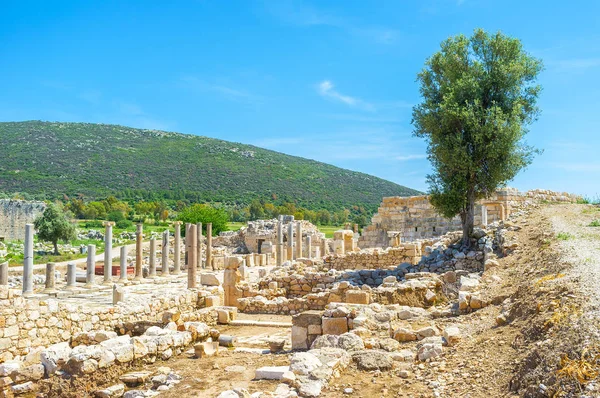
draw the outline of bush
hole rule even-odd
[[[103,226],[103,225],[102,221],[94,220],[90,220],[92,221],[86,221],[83,225],[84,228],[102,228]]]
[[[125,218],[122,212],[120,211],[111,211],[107,216],[107,220],[110,221],[117,223],[123,220],[125,220]]]
[[[596,220],[594,220],[588,225],[591,227],[600,227],[600,219]]]
[[[123,219],[121,220],[116,222],[116,227],[120,229],[125,229],[129,228],[133,226],[133,222],[129,220]]]
[[[178,220],[179,220],[185,223],[195,223],[203,222],[203,230],[206,231],[206,223],[212,223],[212,231],[213,235],[217,235],[221,232],[227,230],[228,215],[226,211],[222,209],[218,209],[206,204],[195,204],[183,210],[179,215]]]

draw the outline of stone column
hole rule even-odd
[[[142,265],[143,251],[142,247],[143,237],[143,223],[138,223],[136,231],[136,249],[135,276],[134,280],[139,281],[143,280],[143,270]]]
[[[212,223],[207,223],[206,228],[207,226],[207,233],[206,231],[207,236],[206,253],[206,263],[205,268],[209,268],[209,267],[214,270],[215,269],[212,265]]]
[[[104,275],[103,284],[108,285],[112,284],[112,229],[115,222],[105,222],[105,241],[104,264]]]
[[[503,221],[504,221],[506,216],[505,213],[505,208],[503,204],[500,204],[500,220]]]
[[[181,221],[175,221],[174,224],[175,228],[174,245],[174,274],[178,276],[181,272],[180,260],[181,254],[180,246],[181,242]]]
[[[47,263],[46,266],[46,275],[45,288],[44,293],[49,294],[55,293],[57,291],[55,287],[55,269],[56,271],[55,263]]]
[[[149,272],[148,277],[151,278],[155,278],[156,276],[156,242],[155,238],[151,238],[150,240],[149,247]]]
[[[279,218],[277,225],[277,235],[276,260],[276,264],[277,266],[281,266],[284,261],[283,256],[283,216],[280,215]]]
[[[186,222],[185,227],[185,235],[184,242],[185,246],[184,261],[184,269],[188,270],[189,264],[189,251],[191,247],[190,242],[190,233],[191,224]]]
[[[128,280],[127,273],[127,248],[125,245],[120,247],[120,276],[119,281],[121,282],[125,282]]]
[[[75,263],[68,263],[67,266],[67,284],[66,289],[69,290],[73,290],[77,288],[76,285],[76,274],[77,268]]]
[[[24,257],[23,276],[23,296],[29,295],[33,294],[33,263],[34,229],[34,224],[26,224],[25,229]]]
[[[486,226],[488,224],[487,217],[487,208],[485,204],[482,204],[481,207],[481,222],[482,226]]]
[[[87,248],[86,274],[86,283],[85,288],[92,288],[95,284],[95,270],[96,246],[90,243]],[[106,272],[106,267],[103,271]]]
[[[196,288],[197,265],[197,225],[191,224],[189,226],[188,233],[186,236],[186,248],[188,251],[188,262],[187,266],[188,280],[188,289],[192,289]]]
[[[197,240],[197,255],[196,259],[197,263],[197,268],[201,268],[203,267],[202,260],[202,240],[203,236],[202,231],[202,224],[201,222],[196,224],[197,228],[196,230]]]
[[[306,240],[307,253],[306,257],[309,259],[313,258],[312,257],[311,244],[311,236],[309,235],[307,235]]]
[[[294,231],[294,226],[293,217],[292,219],[288,225],[288,231],[287,252],[287,259],[289,260],[293,260],[293,253],[294,255],[293,249],[294,237],[293,239]]]
[[[169,244],[170,232],[167,230],[163,232],[162,247],[162,276],[169,276],[170,274],[169,263]]]
[[[303,253],[302,236],[302,225],[300,220],[296,224],[296,258],[298,259],[303,257]]]
[[[321,241],[321,256],[327,256],[328,254],[328,247],[327,238],[323,237]]]
[[[8,276],[9,262],[7,261],[1,264],[0,265],[0,285],[8,285]]]

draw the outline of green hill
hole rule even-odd
[[[374,210],[384,196],[414,195],[420,192],[373,176],[336,167],[323,163],[260,148],[206,137],[101,124],[28,121],[0,123],[0,191],[5,193],[24,192],[40,199],[61,198],[65,196],[83,195],[88,198],[101,198],[111,194],[124,199],[159,199],[246,204],[256,197],[278,202],[289,201],[313,209],[337,209],[359,204]]]

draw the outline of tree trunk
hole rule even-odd
[[[58,250],[57,241],[55,241],[53,242],[54,248],[54,255],[60,255],[59,251]]]
[[[462,246],[469,248],[471,247],[471,236],[473,235],[474,223],[474,217],[475,195],[474,189],[470,188],[467,194],[467,205],[465,210],[461,213],[461,217],[463,233]]]

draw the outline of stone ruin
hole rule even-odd
[[[452,231],[461,230],[461,223],[459,215],[452,219],[447,219],[437,213],[429,201],[427,195],[422,196],[402,197],[386,197],[372,219],[372,224],[365,228],[358,242],[360,248],[368,248],[394,246],[402,242],[410,242],[420,239],[426,239],[440,236]],[[527,201],[540,201],[574,203],[580,197],[566,193],[560,193],[544,190],[533,190],[522,193],[512,187],[498,191],[489,198],[478,201],[475,207],[475,226],[484,226],[495,221],[501,221],[510,216],[511,212],[521,207]]]
[[[0,199],[0,241],[3,240],[9,241],[22,239],[25,233],[25,225],[34,221],[38,216],[42,214],[46,207],[45,202],[35,202],[20,200],[4,199]]]
[[[33,264],[33,225],[26,225],[22,290],[7,287],[8,263],[0,264],[0,390],[4,396],[49,394],[46,382],[58,378],[95,383],[97,372],[114,372],[120,381],[95,387],[95,397],[153,396],[176,385],[180,377],[174,373],[128,372],[129,367],[183,355],[204,361],[217,354],[220,345],[236,352],[235,328],[250,324],[287,330],[287,338],[266,340],[261,355],[287,354],[287,365],[255,368],[255,379],[275,379],[281,382],[273,392],[256,393],[251,396],[318,397],[326,386],[349,366],[366,371],[395,371],[401,378],[416,364],[440,360],[447,347],[460,344],[463,332],[458,317],[493,305],[503,305],[505,297],[488,296],[486,287],[498,282],[492,271],[499,264],[496,258],[510,253],[516,246],[506,239],[506,231],[513,228],[510,218],[519,215],[528,201],[534,202],[553,197],[562,202],[573,198],[539,191],[497,213],[488,212],[488,220],[475,229],[472,250],[460,247],[461,233],[453,231],[408,241],[406,236],[397,236],[382,247],[358,249],[362,238],[350,228],[334,232],[334,239],[327,239],[314,228],[289,216],[250,224],[234,238],[203,236],[201,225],[187,224],[181,240],[181,224],[176,222],[174,230],[164,232],[160,244],[155,237],[144,243],[143,226],[138,226],[135,246],[113,248],[112,223],[106,223],[104,235],[106,252],[98,257],[92,244],[88,249],[85,261],[68,263],[64,280],[57,271],[58,264],[48,263],[42,268]],[[253,315],[291,316],[291,323],[254,320]],[[218,398],[251,397],[246,390],[238,388],[221,392]],[[43,287],[33,282],[34,269],[46,271]],[[221,326],[226,324],[229,336],[218,331]],[[244,247],[248,253],[236,254],[236,247]],[[414,201],[426,208],[422,199]],[[497,324],[506,322],[500,315]]]

